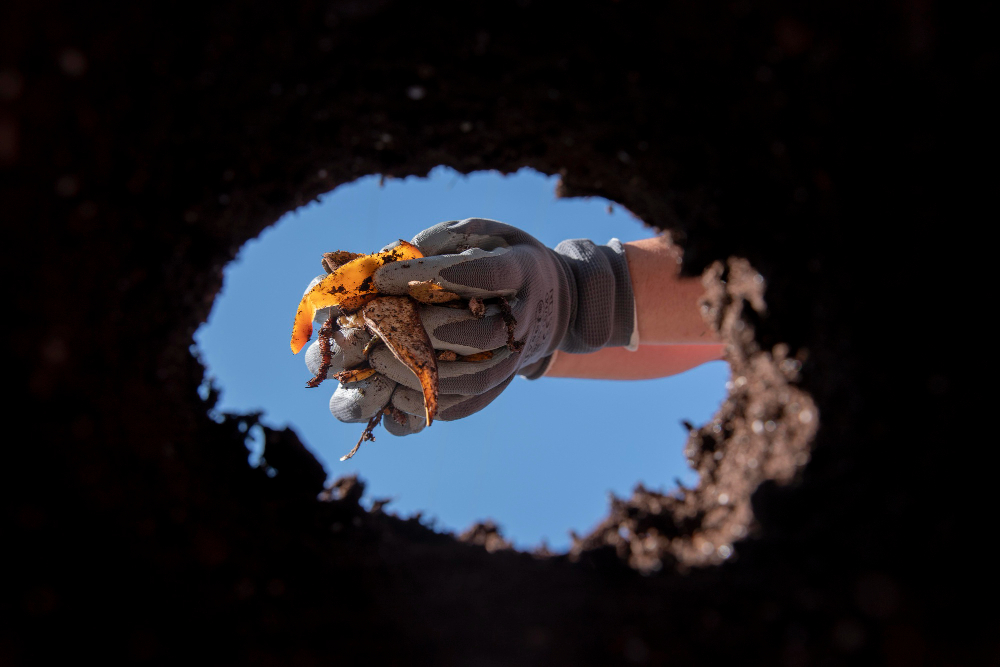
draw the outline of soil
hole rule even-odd
[[[985,300],[977,292],[980,244],[969,230],[986,217],[974,208],[995,186],[958,149],[984,145],[985,93],[996,79],[990,8],[908,0],[885,3],[577,3],[572,10],[529,2],[436,4],[343,1],[201,6],[9,2],[0,6],[0,162],[8,377],[13,378],[3,484],[3,536],[8,565],[0,633],[0,664],[52,664],[88,654],[140,664],[310,665],[362,659],[371,664],[594,665],[622,664],[973,665],[1000,662],[995,568],[983,541],[996,523],[984,455],[993,421],[971,398],[960,370],[969,366]],[[215,397],[192,350],[192,333],[208,316],[226,265],[241,246],[290,210],[363,175],[422,176],[439,164],[470,171],[529,167],[561,177],[561,195],[607,197],[678,240],[687,274],[706,273],[705,310],[728,344],[733,376],[729,397],[710,423],[692,428],[686,451],[703,481],[665,496],[639,488],[566,554],[512,550],[494,525],[475,526],[459,538],[360,504],[364,483],[347,478],[324,492],[325,472],[292,431],[263,428],[266,466],[248,466],[246,442],[260,415],[210,416]]]

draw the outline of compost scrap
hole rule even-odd
[[[402,262],[423,257],[419,249],[401,239],[398,245],[379,253],[368,255],[339,251],[324,254],[322,263],[329,273],[302,297],[293,326],[291,349],[296,355],[310,338],[313,320],[319,310],[329,308],[330,312],[319,332],[318,341],[322,361],[315,376],[307,382],[306,387],[315,389],[328,377],[332,361],[331,338],[338,324],[348,329],[366,328],[373,336],[364,349],[362,364],[332,375],[342,384],[359,382],[376,373],[366,361],[373,346],[382,342],[417,378],[422,390],[426,425],[430,426],[437,411],[439,394],[438,361],[480,362],[493,358],[492,349],[461,356],[447,350],[435,351],[420,318],[418,307],[421,303],[469,309],[476,318],[482,318],[486,308],[481,298],[464,299],[431,281],[409,281],[407,297],[380,294],[374,284],[375,271],[389,262]],[[374,440],[373,432],[385,414],[404,424],[399,408],[389,405],[370,419],[356,445],[341,461],[351,459],[364,442]],[[508,333],[508,347],[513,351],[523,349],[523,341],[514,341],[515,319],[506,298],[497,298]]]

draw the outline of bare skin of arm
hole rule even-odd
[[[639,349],[633,352],[620,348],[606,348],[590,354],[573,354],[557,352],[545,376],[550,377],[564,377],[631,380],[664,377],[680,373],[704,363],[722,358],[724,346],[701,316],[698,301],[705,292],[699,277],[680,277],[680,251],[665,235],[624,244],[635,300],[640,342]]]

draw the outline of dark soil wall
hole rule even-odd
[[[971,174],[956,149],[970,144],[996,59],[986,51],[987,7],[964,9],[967,32],[949,7],[931,2],[701,3],[586,2],[568,10],[525,2],[419,4],[387,1],[216,5],[195,11],[117,4],[14,2],[0,8],[0,167],[9,388],[2,535],[9,564],[1,603],[0,663],[27,664],[89,654],[141,663],[324,664],[354,658],[377,664],[499,665],[716,664],[985,664],[999,659],[992,559],[979,546],[990,525],[975,477],[983,435],[956,426],[971,415],[956,368],[972,355],[980,316],[961,299],[976,245],[964,229],[969,199],[993,186]],[[706,272],[706,311],[728,340],[735,387],[714,422],[694,428],[687,450],[703,485],[665,498],[640,490],[564,557],[512,553],[486,526],[457,539],[358,505],[360,484],[346,480],[318,503],[324,472],[291,432],[268,432],[266,456],[277,477],[246,467],[243,429],[254,416],[213,423],[197,393],[203,370],[189,352],[192,331],[207,317],[225,264],[242,244],[295,206],[365,174],[421,175],[440,163],[460,170],[532,168],[562,175],[564,195],[598,194],[619,202],[684,245],[687,272]]]

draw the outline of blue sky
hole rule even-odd
[[[329,381],[314,389],[303,388],[310,376],[302,354],[293,356],[288,345],[295,309],[308,282],[321,273],[320,254],[337,249],[370,253],[399,238],[408,239],[437,222],[472,217],[493,218],[523,228],[550,247],[567,238],[589,238],[600,244],[615,236],[625,242],[654,235],[624,209],[599,198],[558,200],[554,193],[557,179],[527,169],[505,177],[496,172],[479,172],[466,176],[439,166],[427,178],[389,179],[380,185],[378,175],[359,179],[288,215],[243,247],[237,259],[227,267],[224,285],[207,323],[194,334],[200,354],[221,393],[219,412],[264,411],[263,422],[273,427],[291,426],[324,465],[331,478],[356,472],[368,485],[366,499],[392,497],[388,510],[407,516],[420,511],[441,530],[461,531],[477,520],[493,518],[517,547],[530,548],[544,542],[555,550],[569,547],[568,531],[586,532],[606,513],[609,492],[626,497],[640,480],[649,488],[669,490],[677,477],[690,486],[698,479],[682,457],[686,433],[679,421],[706,423],[724,398],[729,372],[726,362],[714,362],[669,379],[626,382],[545,378],[533,382],[518,378],[485,410],[455,422],[438,422],[418,434],[397,439],[379,426],[375,442],[366,443],[351,461],[338,461],[357,441],[364,425],[339,423],[327,410],[336,383]]]

